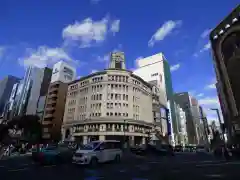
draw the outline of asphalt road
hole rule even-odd
[[[191,153],[193,154],[178,154],[174,157],[151,157],[129,156],[124,158],[121,163],[117,164],[113,163],[109,163],[101,165],[97,169],[92,169],[88,167],[80,167],[69,164],[61,165],[51,165],[39,167],[32,163],[30,159],[25,157],[0,161],[0,180],[8,180],[12,179],[17,180],[27,179],[42,180],[46,179],[67,180],[79,180],[83,179],[88,180],[100,179],[117,180],[166,180],[175,179],[177,180],[182,179],[188,180],[220,179],[240,179],[240,175],[239,171],[240,167],[240,161],[230,161],[228,162],[222,159],[216,159],[211,155],[201,155]]]

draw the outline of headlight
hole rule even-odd
[[[88,156],[87,155],[83,155],[83,159],[88,159]]]

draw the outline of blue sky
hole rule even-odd
[[[204,0],[198,1],[186,0],[182,1],[178,0],[170,0],[166,1],[154,0],[62,0],[55,1],[43,0],[27,0],[19,1],[10,0],[1,2],[0,11],[0,21],[1,25],[0,32],[0,79],[9,74],[22,77],[24,73],[24,68],[30,64],[42,67],[46,65],[50,66],[61,58],[76,65],[78,76],[83,76],[94,71],[100,70],[106,67],[107,56],[111,51],[120,50],[126,52],[127,68],[132,69],[136,68],[136,58],[149,56],[162,51],[172,67],[173,88],[176,92],[183,91],[190,91],[206,108],[210,107],[217,106],[216,90],[213,85],[215,78],[209,46],[208,35],[210,29],[215,27],[233,8],[237,6],[238,0],[223,0],[219,1],[215,0],[210,1]],[[210,120],[216,117],[214,112],[207,112]]]

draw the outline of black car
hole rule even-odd
[[[176,145],[174,148],[174,152],[183,152],[183,146],[180,145]]]

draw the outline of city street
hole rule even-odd
[[[93,179],[104,179],[115,180],[120,179],[128,180],[135,179],[142,180],[179,179],[181,176],[181,179],[202,179],[239,179],[240,177],[239,169],[240,165],[240,161],[233,161],[227,162],[223,160],[216,160],[210,155],[184,154],[178,154],[174,157],[145,157],[133,156],[125,158],[123,160],[120,164],[110,163],[102,165],[95,169],[85,167],[81,167],[67,164],[63,165],[58,165],[38,166],[32,163],[31,160],[25,157],[0,161],[0,169],[1,179],[33,179],[37,180],[50,179],[66,180]]]

